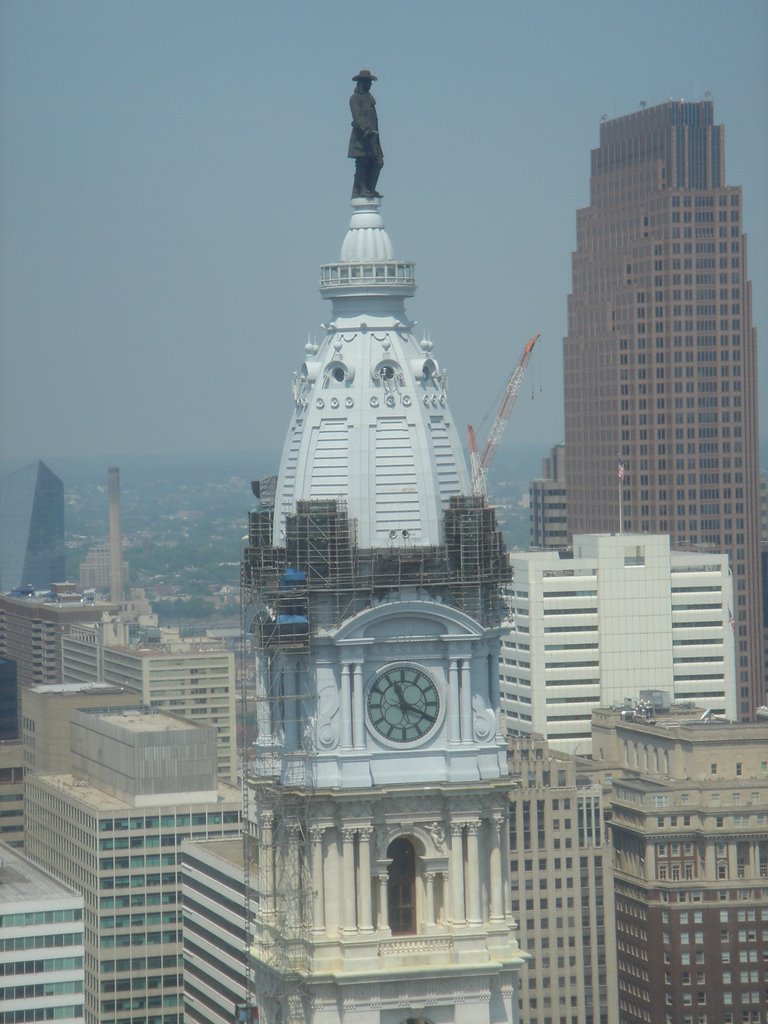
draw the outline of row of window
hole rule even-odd
[[[134,997],[116,1000],[101,1000],[101,1009],[103,1013],[125,1012],[130,1011],[178,1006],[180,997],[177,993],[168,995],[143,997]]]
[[[7,914],[0,915],[0,927],[6,928],[11,927],[24,927],[75,921],[82,921],[83,913],[82,908],[65,909]]]
[[[235,824],[239,823],[239,811],[216,811],[205,813],[206,812],[179,814],[123,817],[114,819],[102,819],[99,823],[99,832],[142,829],[173,828],[206,825]]]
[[[175,872],[166,872],[158,873],[130,875],[121,875],[102,878],[100,882],[100,889],[106,891],[118,888],[141,888],[162,885],[176,886],[177,876]]]
[[[182,986],[182,974],[168,974],[166,975],[153,975],[149,977],[136,975],[109,979],[100,981],[100,993],[115,993],[164,988],[174,988]]]
[[[100,839],[98,843],[100,851],[154,848],[159,846],[168,847],[180,846],[182,841],[186,839],[206,839],[211,838],[211,833],[207,830],[187,832],[171,832],[164,835],[157,834],[143,835],[145,834],[118,836]],[[220,834],[230,837],[237,834],[236,830],[226,829]]]
[[[0,988],[0,1001],[15,999],[33,999],[68,994],[78,994],[83,992],[83,981],[48,982],[34,985],[23,985]]]
[[[83,1017],[83,1003],[73,1005],[39,1008],[30,1008],[10,1011],[0,1012],[0,1024],[28,1024],[32,1022],[51,1020],[65,1020]]]
[[[129,857],[100,857],[100,867],[101,871],[110,870],[124,870],[130,868],[138,868],[158,866],[174,866],[177,862],[177,853],[172,853],[156,854],[147,854],[133,855]]]
[[[176,930],[157,932],[119,934],[112,936],[104,936],[100,938],[100,948],[121,948],[145,945],[176,943],[181,941],[181,932]]]
[[[176,955],[161,956],[157,956],[125,958],[102,961],[100,965],[100,973],[108,973],[128,971],[136,972],[158,970],[162,968],[173,968],[181,965],[181,957]]]
[[[177,924],[178,912],[174,911],[134,914],[128,914],[112,916],[101,916],[100,925],[101,929],[112,928],[143,927],[150,925],[169,924]]]
[[[180,892],[173,890],[161,892],[125,894],[100,898],[99,903],[100,910],[118,909],[132,907],[154,906],[164,904],[177,904]]]
[[[0,952],[18,951],[32,949],[53,948],[83,945],[83,935],[81,931],[74,933],[46,934],[37,934],[13,937],[13,938],[0,939]]]
[[[14,961],[6,963],[0,963],[0,976],[24,975],[39,974],[46,972],[80,969],[83,965],[83,959],[81,955],[76,957],[64,957],[45,959],[39,959],[27,961]]]

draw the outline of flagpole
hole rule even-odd
[[[617,473],[619,496],[619,534],[623,535],[623,487],[625,471],[619,452],[617,468]]]
[[[619,482],[619,535],[623,534],[623,477]]]

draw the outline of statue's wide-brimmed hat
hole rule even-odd
[[[373,74],[367,69],[361,69],[357,75],[353,76],[353,81],[365,80],[374,81],[378,81],[377,77]]]

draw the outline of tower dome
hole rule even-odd
[[[453,496],[469,493],[467,472],[457,430],[448,408],[446,375],[432,353],[431,341],[417,341],[405,311],[405,300],[416,291],[414,263],[397,259],[380,212],[380,197],[353,198],[353,212],[338,261],[321,266],[320,293],[332,302],[332,313],[321,345],[307,343],[304,362],[293,377],[294,410],[283,450],[276,494],[274,544],[282,544],[286,518],[301,500],[342,500],[357,525],[357,543],[362,547],[376,547],[394,542],[429,545],[441,543],[443,505]]]

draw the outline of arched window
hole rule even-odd
[[[387,855],[391,860],[388,869],[387,893],[388,897],[388,920],[392,934],[414,934],[416,929],[415,883],[416,861],[414,846],[408,839],[400,837],[392,842],[387,851]]]

